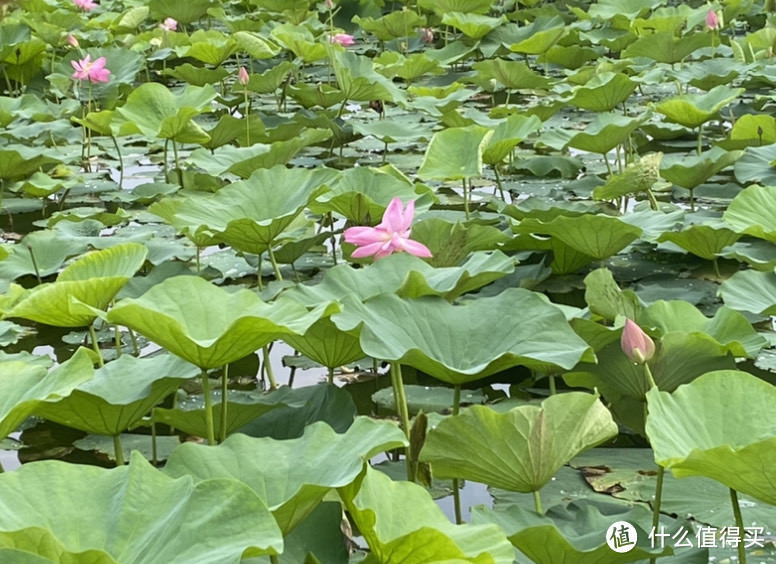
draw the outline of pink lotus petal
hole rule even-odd
[[[409,239],[402,239],[401,242],[402,249],[406,252],[415,256],[423,258],[428,258],[432,257],[431,251],[423,244],[419,242]]]
[[[382,219],[381,223],[378,227],[390,232],[400,232],[406,230],[404,226],[405,222],[402,201],[398,198],[393,198],[387,207]],[[410,216],[410,224],[412,218]]]
[[[351,256],[354,258],[363,258],[378,254],[382,251],[385,244],[385,242],[381,241],[361,246],[352,252]]]
[[[621,338],[621,347],[625,355],[633,362],[639,364],[643,364],[652,358],[655,353],[655,345],[651,338],[634,322],[627,318],[625,324]]]

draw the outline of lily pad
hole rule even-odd
[[[741,88],[732,88],[725,85],[720,85],[703,94],[688,94],[665,100],[656,106],[657,111],[665,116],[671,121],[689,128],[696,128],[715,117],[721,109],[737,98],[745,90]]]

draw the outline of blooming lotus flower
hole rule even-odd
[[[165,31],[177,31],[178,22],[174,19],[168,17],[158,26]]]
[[[92,62],[89,54],[85,58],[78,61],[70,61],[75,70],[71,78],[79,80],[88,80],[94,84],[109,81],[110,70],[105,68],[106,62],[105,57],[100,57]]]
[[[421,41],[425,43],[432,43],[434,40],[434,31],[430,28],[420,28]]]
[[[705,18],[706,26],[709,30],[715,30],[721,28],[721,24],[718,17],[717,13],[713,10],[709,10]]]
[[[623,351],[633,363],[644,364],[654,356],[655,352],[655,345],[651,338],[634,322],[630,319],[626,319],[621,339],[621,346]]]
[[[330,42],[334,44],[338,44],[344,47],[351,46],[355,44],[354,38],[352,35],[341,33],[330,36]]]
[[[248,84],[250,78],[248,73],[245,67],[240,67],[238,74],[238,79],[240,84],[244,86]]]
[[[79,8],[85,11],[89,11],[98,6],[93,0],[73,0],[74,4]]]
[[[414,214],[414,201],[410,201],[404,210],[401,200],[397,197],[392,199],[385,212],[380,224],[375,227],[352,227],[345,230],[344,235],[346,242],[359,246],[352,254],[352,258],[361,258],[372,256],[378,259],[396,252],[406,252],[419,257],[432,257],[431,251],[424,245],[410,239],[411,225]]]

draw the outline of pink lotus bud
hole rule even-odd
[[[168,17],[161,23],[159,27],[165,31],[177,31],[178,22],[174,19]]]
[[[325,6],[328,10],[332,10],[334,8],[334,4],[332,0],[325,0],[324,4]]]
[[[432,43],[434,40],[434,31],[430,28],[421,28],[420,31],[421,37],[421,41],[425,43]]]
[[[238,79],[240,83],[244,86],[248,84],[250,78],[248,73],[245,67],[240,67],[238,74]]]
[[[338,33],[330,37],[330,42],[334,44],[338,44],[344,47],[351,46],[355,44],[354,37],[351,35],[342,33]]]
[[[71,34],[68,34],[67,39],[68,44],[75,48],[79,48],[79,43],[76,37]]]
[[[655,352],[655,345],[651,338],[634,322],[630,319],[626,319],[621,339],[621,348],[631,361],[638,364],[644,364],[654,356]]]
[[[706,27],[710,30],[715,30],[720,28],[721,26],[717,13],[713,10],[709,10],[706,16]]]

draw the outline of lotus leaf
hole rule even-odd
[[[483,83],[493,79],[509,90],[534,89],[546,89],[551,85],[551,81],[530,69],[528,65],[520,61],[513,61],[496,58],[475,63],[471,66],[478,74],[472,79]]]
[[[425,154],[423,161],[418,172],[419,177],[426,179],[447,180],[461,180],[482,174],[483,153],[491,137],[493,132],[481,126],[474,125],[468,127],[450,128],[434,134]]]
[[[692,190],[701,184],[707,181],[713,176],[737,161],[744,151],[732,151],[728,152],[718,147],[714,147],[710,150],[699,155],[684,157],[677,161],[673,159],[664,161],[660,171],[662,177],[678,186]]]
[[[540,405],[523,405],[500,414],[488,406],[473,406],[456,415],[445,419],[429,432],[420,457],[421,461],[430,463],[435,476],[442,478],[464,478],[508,490],[526,493],[539,491],[561,467],[579,453],[617,435],[618,430],[608,410],[596,395],[579,392],[571,392],[546,398]],[[489,448],[483,451],[482,444],[487,444]]]
[[[466,36],[476,40],[482,39],[486,35],[506,21],[505,18],[494,18],[486,16],[474,14],[467,14],[459,12],[445,12],[442,18],[442,23],[453,27],[459,30]]]
[[[706,260],[716,260],[723,250],[737,241],[742,236],[725,227],[716,228],[710,225],[694,224],[679,232],[664,232],[657,241],[669,241],[690,252]]]
[[[570,147],[599,154],[605,154],[625,141],[635,129],[643,123],[645,116],[633,118],[613,113],[599,113],[584,130],[573,135],[567,143]]]
[[[727,306],[739,311],[746,311],[763,315],[776,315],[776,275],[772,272],[760,272],[752,270],[746,270],[737,273],[722,283],[719,292],[723,300]]]
[[[734,370],[719,370],[704,375],[670,394],[653,388],[647,395],[649,412],[646,425],[646,431],[655,452],[655,462],[671,470],[677,478],[699,475],[712,478],[735,490],[771,504],[776,504],[776,421],[772,407],[776,394],[774,386],[747,373]]]
[[[776,242],[776,220],[771,212],[776,206],[776,186],[765,186],[753,185],[739,193],[728,206],[723,215],[723,220],[738,233],[749,235],[763,239],[773,243]]]
[[[658,112],[664,115],[671,121],[690,128],[696,128],[701,126],[706,122],[714,118],[723,107],[729,104],[739,96],[745,90],[741,88],[731,88],[726,85],[720,85],[703,94],[689,94],[680,96],[661,102],[656,108]]]
[[[594,111],[610,111],[626,101],[636,88],[637,84],[622,73],[602,73],[596,75],[584,85],[574,90],[573,95],[568,102],[577,107]]]
[[[682,37],[676,37],[672,31],[659,31],[659,32],[646,34],[629,45],[622,53],[624,57],[646,57],[658,62],[670,64],[678,63],[697,50],[711,45],[712,39],[711,34],[701,33],[688,34]]]
[[[366,31],[371,33],[382,42],[404,37],[414,34],[414,30],[420,27],[425,27],[426,23],[426,18],[411,10],[402,10],[390,13],[378,18],[362,18],[357,15],[352,19],[353,23]]]
[[[12,251],[7,258],[0,261],[0,278],[11,280],[27,275],[35,275],[36,273],[42,277],[47,277],[57,272],[62,266],[67,258],[80,254],[87,249],[87,244],[81,240],[73,239],[64,239],[53,232],[44,230],[32,232],[23,239],[21,243],[5,248]]]

